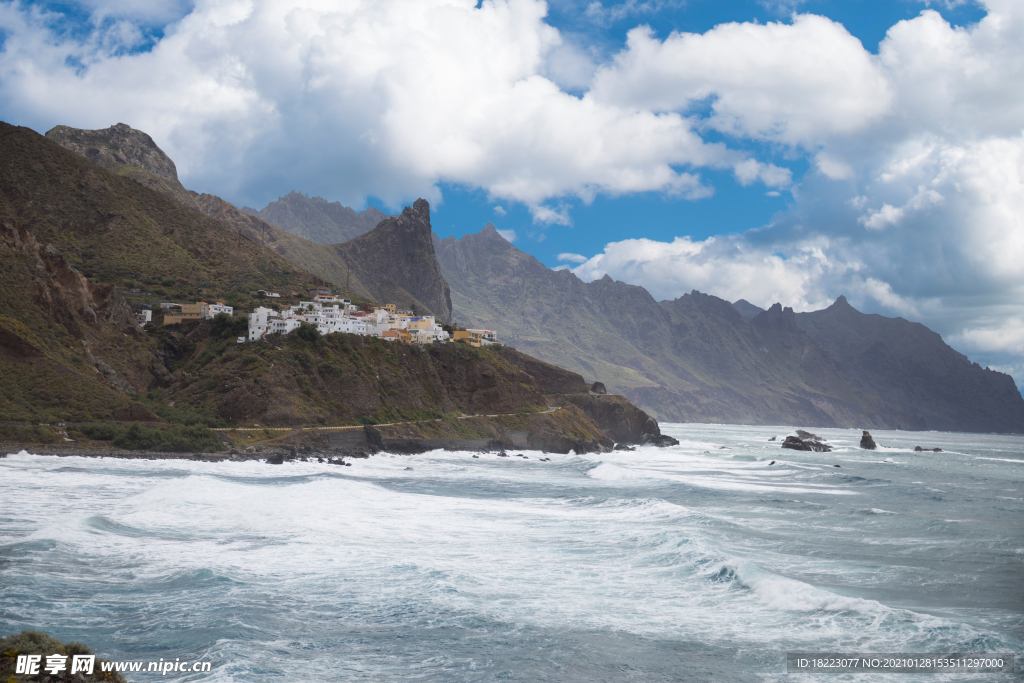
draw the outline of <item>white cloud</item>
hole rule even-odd
[[[507,216],[506,210],[502,206],[498,205],[493,208],[495,214],[501,217]]]
[[[43,17],[36,7],[18,2],[1,5],[0,28],[7,37],[0,59],[0,94],[6,117],[45,128],[57,123],[97,129],[122,120],[151,134],[177,162],[183,178],[194,186],[251,203],[282,192],[282,183],[356,204],[371,193],[392,204],[417,196],[439,199],[439,181],[485,188],[493,198],[525,203],[542,222],[568,224],[565,213],[540,207],[550,199],[656,191],[697,200],[714,192],[700,180],[698,168],[734,169],[742,183],[761,182],[777,188],[791,183],[788,171],[720,143],[706,143],[681,112],[651,110],[594,96],[592,90],[575,97],[557,83],[582,88],[590,79],[592,56],[544,22],[546,5],[539,0],[487,0],[478,6],[467,0],[391,0],[326,3],[314,0],[204,0],[178,22],[165,26],[165,34],[149,52],[124,54],[133,41],[106,23],[81,40]]]
[[[815,145],[835,135],[858,132],[889,112],[893,98],[892,88],[878,61],[842,25],[815,15],[796,15],[791,23],[728,23],[702,34],[674,33],[660,42],[647,26],[634,29],[628,33],[627,48],[596,74],[592,93],[595,101],[658,111],[679,111],[710,98],[712,112],[707,124],[718,130],[736,136],[782,142],[792,145]]]
[[[825,152],[820,152],[813,157],[815,164],[819,171],[827,177],[833,180],[850,180],[854,178],[855,174],[853,169],[850,165],[839,159]]]
[[[957,334],[955,340],[977,350],[993,352],[1008,352],[1019,354],[1024,347],[1024,318],[1016,317],[1001,321],[995,321],[991,326],[983,328],[968,328]]]
[[[498,234],[502,236],[505,240],[509,242],[513,242],[517,239],[517,235],[515,230],[511,229],[497,229]]]
[[[568,207],[562,206],[556,209],[543,206],[533,206],[531,210],[534,222],[547,225],[571,225],[571,220],[568,214]]]
[[[4,119],[43,130],[58,123],[96,129],[122,121],[149,132],[175,160],[187,185],[253,204],[293,188],[359,205],[370,194],[393,204],[417,196],[440,199],[439,182],[484,189],[499,215],[513,202],[526,205],[538,226],[572,225],[571,202],[647,191],[694,200],[714,194],[706,169],[729,172],[740,185],[759,184],[769,196],[792,193],[788,208],[750,234],[700,241],[620,240],[575,268],[585,278],[605,274],[649,287],[657,296],[674,296],[694,288],[763,305],[778,301],[800,308],[822,305],[842,293],[880,310],[915,316],[969,348],[1010,354],[1019,337],[1006,320],[1024,320],[1024,47],[1024,4],[1014,0],[985,0],[988,15],[974,26],[954,28],[932,9],[893,26],[873,56],[840,23],[804,13],[776,23],[724,23],[702,34],[674,33],[661,40],[645,27],[633,28],[623,49],[606,61],[579,37],[564,35],[545,22],[546,5],[539,0],[295,0],[202,0],[191,6],[172,0],[80,0],[95,20],[74,30],[34,2],[0,0],[0,110]],[[629,1],[592,5],[601,22],[639,16],[659,3]],[[159,16],[174,18],[147,52],[148,26]],[[780,159],[811,163],[815,170],[795,179]],[[543,241],[545,227],[528,236]]]
[[[557,257],[557,261],[565,261],[575,263],[583,263],[587,261],[587,257],[579,254],[571,253],[560,253]]]

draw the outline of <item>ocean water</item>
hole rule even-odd
[[[213,670],[204,674],[130,674],[131,680],[278,681],[811,681],[821,675],[784,673],[786,651],[897,652],[1024,652],[1024,437],[943,433],[875,432],[880,451],[861,451],[853,430],[816,430],[838,450],[827,454],[781,450],[778,443],[792,428],[667,424],[662,430],[682,441],[677,447],[608,454],[511,457],[437,451],[415,456],[379,455],[346,468],[306,461],[281,464],[49,457],[21,452],[0,460],[0,636],[30,628],[87,643],[109,660],[209,660]],[[827,675],[828,681],[1021,680],[1021,662],[1015,674]],[[944,448],[944,453],[914,453],[914,445]]]

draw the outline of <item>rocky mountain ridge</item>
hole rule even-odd
[[[549,412],[547,393],[588,392],[582,377],[505,348],[477,349],[462,344],[426,349],[352,335],[292,335],[249,344],[237,344],[246,319],[226,317],[141,330],[124,294],[154,302],[153,294],[140,294],[142,285],[165,295],[165,287],[183,287],[195,295],[236,296],[259,282],[302,291],[319,280],[290,264],[273,250],[206,214],[235,216],[230,205],[210,195],[187,195],[206,212],[180,201],[168,187],[136,181],[134,170],[168,182],[175,179],[172,166],[153,167],[164,175],[121,164],[132,156],[107,149],[112,161],[107,169],[30,130],[0,123],[0,282],[5,294],[0,301],[0,435],[36,423],[133,421],[290,426],[345,423],[414,422],[421,437],[433,430],[446,438],[497,438],[510,429],[525,429],[538,447],[564,450],[609,449],[613,443],[601,432],[600,421],[645,426],[640,437],[665,440],[649,429],[652,420],[629,403],[604,406],[592,416],[571,403]],[[352,258],[378,271],[374,253],[402,271],[404,282],[443,314],[451,308],[433,251],[428,205],[422,199],[349,245]],[[503,423],[486,417],[504,412]]]
[[[656,302],[644,289],[605,277],[587,284],[566,270],[553,271],[509,243],[489,224],[480,233],[434,241],[445,279],[451,286],[454,318],[458,323],[496,329],[513,345],[531,355],[599,380],[661,420],[900,429],[945,429],[1024,433],[1024,402],[1009,376],[973,366],[920,324],[857,313],[841,298],[836,305],[857,315],[836,316],[832,308],[802,315],[776,304],[766,311],[741,300],[735,304],[695,291],[671,301]],[[914,360],[915,354],[923,354],[928,360]]]
[[[242,211],[260,218],[293,234],[319,244],[336,244],[350,240],[368,232],[389,216],[373,206],[358,212],[337,202],[330,202],[320,197],[309,197],[294,190],[259,210],[243,206]]]
[[[396,216],[380,231],[375,230],[388,216],[373,208],[357,214],[349,208],[317,198],[313,201],[294,192],[266,208],[275,216],[289,211],[307,218],[309,214],[319,214],[322,220],[333,221],[335,231],[344,229],[367,237],[357,245],[328,248],[281,228],[253,213],[244,211],[215,195],[203,194],[185,189],[178,179],[174,163],[147,134],[122,123],[107,129],[85,131],[60,125],[47,132],[48,138],[114,173],[128,177],[193,209],[200,211],[238,234],[273,251],[296,266],[319,277],[321,285],[332,284],[345,295],[364,301],[389,302],[448,320],[451,308],[444,282],[433,258],[429,226],[429,211],[416,222],[407,217],[400,222]],[[425,225],[427,238],[411,241],[408,248],[402,247],[406,237],[415,237],[417,232],[409,229],[412,224]],[[423,293],[415,295],[403,283]],[[408,257],[409,261],[394,258],[396,254]],[[397,229],[403,236],[390,235]]]

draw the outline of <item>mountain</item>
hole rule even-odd
[[[298,192],[293,191],[257,211],[249,207],[243,207],[242,211],[258,217],[291,233],[320,244],[334,244],[350,240],[368,232],[389,216],[372,206],[359,213],[337,202],[329,202],[320,197],[309,197]]]
[[[293,193],[274,203],[276,212],[294,211],[295,215],[308,215],[310,207],[339,224],[353,216],[357,217],[350,231],[361,230],[379,217],[391,220],[377,222],[391,226],[375,233],[358,244],[324,246],[283,229],[214,195],[199,193],[185,189],[178,180],[174,163],[147,134],[122,123],[106,129],[86,131],[58,125],[46,134],[49,139],[121,176],[127,177],[215,220],[240,236],[266,247],[301,269],[314,275],[318,285],[332,284],[340,291],[360,301],[390,303],[449,320],[451,308],[448,291],[433,255],[428,205],[424,216],[410,209],[399,218],[389,217],[373,208],[358,214],[346,207]]]
[[[415,308],[417,313],[431,313],[446,322],[451,322],[452,308],[450,289],[442,274],[435,252],[431,227],[429,204],[425,199],[417,199],[411,207],[406,207],[400,216],[387,218],[368,233],[332,248],[366,287],[375,293],[379,302],[393,302],[402,307]]]
[[[603,420],[624,440],[661,440],[655,424],[632,406],[611,400],[564,400],[559,410],[547,411],[549,392],[588,395],[583,378],[506,348],[476,349],[463,344],[423,348],[344,334],[323,336],[298,333],[249,345],[235,342],[246,327],[245,318],[219,318],[140,330],[130,301],[156,303],[174,286],[183,297],[214,295],[255,303],[243,291],[268,281],[301,291],[317,282],[316,277],[289,264],[282,256],[176,197],[175,170],[138,132],[115,127],[105,135],[79,136],[65,129],[65,140],[90,141],[76,153],[30,130],[0,123],[0,420],[0,439],[25,438],[37,423],[166,420],[182,423],[258,423],[272,426],[419,421],[417,425],[381,426],[399,436],[499,439],[511,446],[512,431],[529,431],[529,443],[562,451],[607,450],[612,444],[597,424]],[[452,305],[433,250],[428,203],[421,200],[360,238],[333,248],[381,286],[414,288],[424,299],[411,302],[448,317]],[[237,216],[215,197],[190,193],[186,195],[215,215]],[[76,425],[75,439],[111,431]],[[395,282],[380,283],[379,273],[389,268],[400,273]],[[105,166],[94,163],[84,154],[101,149],[103,139],[114,140],[95,155]],[[52,428],[36,435],[58,439]],[[506,414],[490,420],[478,414]]]
[[[151,340],[136,326],[125,294],[130,289],[149,289],[151,305],[166,296],[249,301],[248,290],[257,288],[304,289],[315,285],[317,279],[264,247],[241,236],[175,198],[171,183],[157,190],[128,173],[117,175],[31,130],[0,122],[0,246],[3,252],[0,273],[5,292],[0,305],[0,410],[7,420],[155,418],[137,396],[168,382],[169,373]],[[133,158],[147,164],[161,161],[142,140]],[[91,155],[100,159],[113,158],[108,151]],[[168,170],[157,163],[151,167],[162,173]],[[159,179],[153,171],[138,170]]]
[[[823,310],[795,315],[797,323],[817,343],[828,350],[866,390],[912,409],[919,417],[924,429],[951,431],[1021,432],[1024,424],[1024,409],[1019,391],[1009,375],[983,368],[944,343],[940,336],[923,325],[903,319],[859,312],[841,295],[831,306]]]
[[[745,320],[750,320],[752,319],[765,310],[750,303],[744,299],[740,299],[733,303],[733,305],[740,313]]]
[[[174,162],[157,146],[150,136],[123,123],[119,123],[107,129],[97,130],[87,130],[58,125],[46,133],[46,137],[67,149],[118,175],[127,176],[158,192],[172,197],[191,208],[198,208],[189,192],[183,187],[178,179]]]
[[[461,324],[496,329],[500,338],[531,355],[601,381],[661,420],[904,429],[935,428],[932,416],[959,405],[967,417],[956,425],[966,431],[1024,432],[1024,401],[1008,376],[966,365],[967,378],[943,385],[940,373],[931,372],[927,391],[893,392],[886,386],[868,380],[874,372],[848,362],[848,355],[820,330],[778,303],[766,311],[742,301],[735,304],[695,291],[672,301],[656,302],[645,289],[604,278],[586,284],[567,270],[553,271],[508,243],[490,224],[477,235],[434,240],[443,275],[451,287],[454,319]],[[988,419],[967,406],[970,396],[955,397],[966,386],[986,387],[1002,407],[999,420]],[[925,354],[936,359],[958,355],[931,332],[937,344],[925,345],[914,339],[904,352]],[[890,384],[917,382],[920,375],[899,374],[889,377]]]

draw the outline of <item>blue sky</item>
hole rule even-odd
[[[52,4],[0,0],[0,118],[44,132],[56,124],[102,129],[120,121],[146,131],[173,157],[185,186],[258,208],[293,189],[360,208],[370,204],[393,211],[421,196],[432,202],[434,227],[442,237],[476,232],[489,222],[549,267],[569,267],[585,281],[609,275],[669,299],[694,289],[766,306],[777,301],[800,310],[821,309],[843,293],[859,309],[923,322],[972,359],[1024,378],[1024,23],[1024,4],[1016,0],[770,0],[731,2],[704,0],[351,0],[69,0]]]

